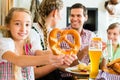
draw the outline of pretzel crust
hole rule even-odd
[[[55,28],[50,32],[49,37],[49,45],[51,49],[53,52],[53,54],[57,55],[60,54],[77,54],[78,50],[79,52],[80,46],[80,37],[79,33],[75,30],[73,29],[65,30],[61,30],[57,28]],[[63,41],[67,43],[70,47],[70,49],[69,50],[61,49],[60,44],[62,43],[60,42],[64,42]],[[68,34],[72,35],[74,38],[74,42],[73,43],[68,40],[67,37]],[[60,35],[59,39],[57,38],[58,32]]]
[[[114,74],[120,75],[120,58],[117,59],[112,61],[107,64],[108,69],[104,69],[104,71],[109,73]]]

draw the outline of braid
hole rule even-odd
[[[42,2],[40,4],[38,11],[39,15],[38,22],[43,31],[44,37],[44,49],[47,49],[48,44],[47,41],[48,43],[47,38],[48,37],[47,32],[48,31],[47,28],[48,28],[46,24],[48,23],[45,21],[48,17],[51,12],[56,9],[58,10],[62,9],[63,5],[63,4],[62,0],[42,0]],[[51,25],[50,24],[50,26],[51,26]]]
[[[47,39],[47,30],[48,32],[47,27],[45,24],[45,17],[41,16],[43,17],[39,16],[39,21],[38,22],[43,31],[44,39],[44,49],[47,49],[47,44],[48,46]]]
[[[45,26],[43,29],[44,36],[45,48],[46,50],[47,48],[48,43],[46,42],[48,42],[47,39],[47,28]]]

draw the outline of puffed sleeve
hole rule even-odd
[[[10,51],[14,52],[15,48],[15,46],[13,40],[10,38],[0,38],[0,62],[3,61],[2,57],[5,52]],[[5,61],[5,60],[4,59],[4,61]]]
[[[30,35],[30,39],[32,47],[32,51],[35,52],[37,50],[42,50],[41,44],[39,43],[41,43],[40,40],[40,35],[33,29],[32,28]]]

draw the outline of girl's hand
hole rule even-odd
[[[48,54],[49,58],[49,63],[57,67],[63,65],[64,63],[64,59],[65,55],[58,55]]]

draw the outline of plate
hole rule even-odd
[[[73,74],[80,75],[84,75],[88,76],[89,74],[88,70],[87,72],[83,72],[79,70],[78,70],[77,66],[73,66],[75,67],[69,67],[64,70]]]

